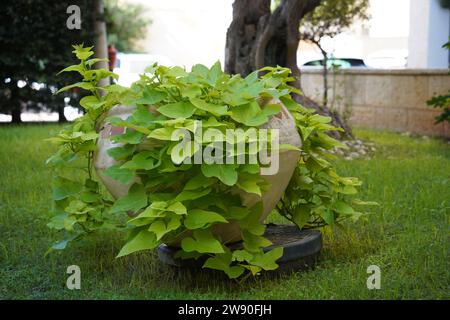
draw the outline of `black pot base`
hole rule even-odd
[[[274,244],[263,249],[267,251],[279,246],[283,247],[283,256],[276,261],[280,267],[276,270],[285,271],[293,271],[301,269],[305,269],[313,266],[316,262],[322,247],[322,236],[320,232],[316,230],[299,230],[295,225],[284,225],[268,224],[264,236]],[[159,260],[168,265],[178,267],[197,268],[201,268],[206,258],[192,259],[183,259],[175,258],[175,254],[180,249],[163,244],[158,247],[158,254]],[[231,245],[231,247],[236,248],[240,247],[240,242]]]

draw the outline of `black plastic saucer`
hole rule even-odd
[[[274,244],[263,249],[267,251],[280,246],[284,248],[282,257],[276,260],[280,267],[278,270],[285,271],[304,269],[314,265],[320,253],[322,246],[322,236],[320,232],[316,230],[299,230],[295,225],[284,225],[268,224],[264,236]],[[201,268],[206,259],[183,259],[175,258],[175,253],[180,249],[163,244],[158,247],[158,254],[160,261],[168,265],[178,267]],[[236,243],[231,246],[235,248],[239,247],[240,243]]]

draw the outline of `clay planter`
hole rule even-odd
[[[137,181],[135,180],[126,185],[102,175],[102,172],[113,165],[119,163],[107,154],[107,150],[111,148],[120,146],[120,144],[114,143],[110,140],[111,136],[120,134],[124,132],[124,127],[115,127],[104,121],[100,123],[100,136],[97,143],[97,149],[94,155],[94,165],[99,177],[109,192],[116,198],[126,195],[130,186]],[[279,201],[283,194],[290,180],[299,159],[299,152],[291,150],[280,151],[279,158],[279,169],[277,173],[273,175],[263,175],[261,176],[271,183],[271,188],[262,195],[263,206],[260,221],[263,222]],[[293,117],[281,102],[272,100],[264,103],[278,103],[282,106],[280,113],[272,117],[263,127],[269,129],[279,129],[279,144],[289,144],[297,147],[301,147],[301,139],[296,129]],[[212,227],[213,233],[219,237],[223,243],[229,243],[241,240],[241,235],[239,227],[235,220],[227,224],[218,224]],[[132,114],[134,107],[116,106],[110,110],[106,116],[115,116],[124,119],[128,118]],[[250,207],[259,201],[259,197],[255,194],[251,194],[241,191],[240,194],[243,200],[244,204]],[[145,143],[140,147],[145,150]],[[176,245],[180,242],[178,242],[171,245]]]

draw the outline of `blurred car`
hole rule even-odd
[[[330,68],[337,67],[342,69],[351,68],[367,68],[367,66],[364,61],[363,59],[353,58],[331,58],[327,60],[327,67]],[[324,59],[320,59],[318,60],[312,60],[305,63],[304,63],[302,67],[318,67],[323,68],[324,63]]]
[[[156,62],[161,65],[168,66],[174,65],[172,61],[167,57],[162,55],[148,54],[138,54],[118,53],[116,63],[114,70],[115,73],[119,75],[119,80],[116,82],[120,85],[124,86],[128,86],[135,81],[139,80],[139,75],[144,73],[146,68],[150,66]]]

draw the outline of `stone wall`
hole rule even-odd
[[[427,106],[426,101],[434,95],[447,93],[450,88],[450,79],[449,70],[432,69],[426,70],[411,69],[403,70],[348,69],[344,69],[329,73],[329,106],[336,108],[350,119],[350,123],[357,127],[392,130],[399,132],[407,132],[418,134],[450,137],[450,126],[447,122],[435,125],[435,117],[440,113],[440,109],[434,109]],[[323,87],[322,69],[303,69],[301,80],[304,93],[317,101],[322,101]]]

